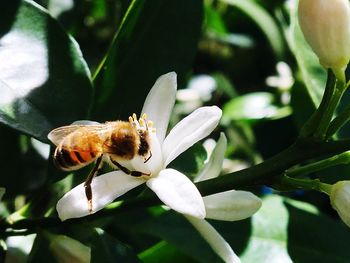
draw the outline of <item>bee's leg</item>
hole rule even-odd
[[[94,168],[91,171],[84,183],[86,197],[88,202],[88,209],[91,214],[92,211],[92,192],[91,185],[93,178],[94,178],[101,167],[102,163],[102,159],[103,155],[101,155],[96,161]]]
[[[152,152],[150,151],[149,157],[147,157],[144,161],[144,163],[147,163],[150,159],[152,156]]]
[[[129,175],[136,177],[140,177],[144,175],[150,176],[150,174],[149,173],[145,173],[138,171],[132,171],[118,163],[118,162],[112,159],[110,159],[113,164],[117,166],[120,170]]]

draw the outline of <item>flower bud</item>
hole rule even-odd
[[[316,54],[319,58],[321,65],[327,68],[331,68],[335,72],[340,70],[344,71],[350,59],[350,4],[348,0],[300,0],[299,3],[298,12],[299,24],[306,40]]]
[[[91,249],[78,241],[64,235],[59,235],[54,237],[53,237],[50,245],[50,249],[53,254],[59,263],[89,263],[91,258]]]
[[[337,211],[340,217],[345,224],[350,227],[350,181],[340,181],[338,182],[332,186],[330,195],[330,199],[332,207]]]

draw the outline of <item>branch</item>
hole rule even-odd
[[[233,189],[253,184],[260,185],[269,183],[277,179],[284,171],[293,166],[312,159],[322,158],[350,150],[350,140],[331,141],[327,142],[303,140],[299,138],[295,143],[285,150],[271,158],[261,163],[251,167],[215,178],[197,183],[196,185],[203,196]],[[140,207],[147,207],[160,204],[161,203],[155,194],[148,192],[145,195],[126,201],[122,205],[100,211],[88,217],[67,220],[63,222],[55,217],[32,219],[22,219],[15,222],[2,222],[0,226],[3,230],[10,231],[14,229],[50,228],[55,227],[60,224],[67,225],[89,223],[98,218],[109,216],[115,216],[116,214]]]

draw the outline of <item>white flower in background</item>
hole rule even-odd
[[[60,263],[89,263],[91,259],[91,249],[78,241],[67,236],[63,235],[56,235],[58,236],[53,236],[49,246],[50,251],[52,252],[56,259]]]
[[[149,119],[153,121],[156,131],[151,132],[150,138],[151,142],[152,157],[145,163],[142,157],[138,156],[132,160],[127,162],[121,162],[121,164],[131,170],[140,171],[151,174],[150,176],[134,177],[126,174],[119,170],[100,175],[94,179],[91,186],[93,195],[92,203],[93,213],[101,209],[123,194],[136,187],[144,183],[153,190],[162,202],[172,209],[178,212],[200,218],[205,218],[205,211],[203,199],[194,184],[185,175],[174,169],[166,169],[167,165],[183,152],[197,142],[210,134],[218,124],[222,114],[221,110],[215,106],[199,108],[182,120],[165,137],[170,116],[174,106],[177,86],[176,77],[176,73],[173,72],[160,76],[146,98],[142,112],[147,114]],[[57,203],[57,210],[61,220],[85,216],[89,214],[85,191],[84,182],[71,190]]]
[[[276,64],[277,75],[275,76],[270,76],[266,78],[266,85],[279,89],[281,92],[281,102],[286,105],[290,103],[290,92],[289,92],[294,83],[294,79],[292,73],[292,71],[288,64],[282,61],[281,61]]]
[[[246,191],[239,191],[232,190],[203,197],[206,211],[206,218],[225,221],[235,221],[244,219],[251,216],[261,208],[261,201],[258,197],[251,193]],[[206,220],[195,218],[191,216],[185,216],[189,221],[197,230],[217,254],[227,263],[237,263],[241,261],[229,245],[224,239]],[[221,173],[224,155],[227,145],[227,141],[225,135],[221,133],[220,137],[208,161],[205,165],[204,168],[196,178],[195,181],[202,181],[217,177]]]
[[[294,80],[291,69],[290,68],[288,64],[282,61],[281,61],[276,64],[277,75],[275,76],[270,76],[266,78],[266,83],[268,86],[278,88],[282,90],[289,90],[292,86],[294,84]]]
[[[338,213],[343,222],[349,227],[350,227],[350,181],[340,181],[333,185],[332,186],[330,196],[331,205]]]
[[[306,40],[318,57],[321,65],[327,68],[331,68],[337,77],[343,78],[343,74],[346,67],[349,62],[350,56],[350,4],[348,0],[299,0],[298,12],[299,24]]]
[[[175,106],[175,111],[180,114],[187,114],[197,108],[202,106],[204,102],[209,101],[212,97],[212,93],[216,90],[217,86],[216,80],[212,76],[202,74],[204,75],[199,75],[192,77],[185,89],[181,89],[177,91],[176,98],[178,100],[179,104]]]

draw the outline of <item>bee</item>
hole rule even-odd
[[[86,197],[88,202],[88,206],[89,212],[92,212],[92,195],[91,184],[93,179],[97,174],[101,167],[104,161],[127,174],[138,177],[143,176],[149,176],[150,174],[138,171],[132,171],[121,165],[120,162],[130,160],[137,156],[143,157],[145,164],[152,156],[150,138],[150,132],[155,131],[152,127],[152,122],[146,120],[147,117],[145,113],[138,121],[135,113],[129,118],[129,122],[125,121],[114,121],[101,124],[82,125],[78,124],[74,124],[57,128],[53,130],[48,134],[48,138],[56,147],[53,158],[56,166],[65,171],[70,171],[77,170],[91,163],[95,162],[94,166],[84,183]]]

